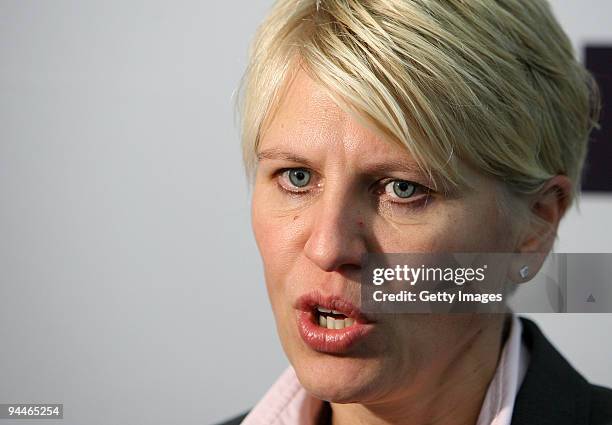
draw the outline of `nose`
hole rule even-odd
[[[314,212],[309,234],[304,249],[305,255],[322,270],[329,272],[349,268],[361,268],[363,260],[362,256],[367,252],[365,237],[364,217],[359,206],[359,200],[347,193],[325,193],[318,202],[311,206]]]

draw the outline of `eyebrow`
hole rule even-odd
[[[312,165],[311,161],[302,156],[290,152],[286,152],[275,148],[273,148],[257,152],[257,157],[258,161],[267,160],[284,160],[292,162],[301,163],[311,167]]]
[[[409,160],[393,159],[378,163],[366,164],[365,169],[370,173],[375,173],[382,174],[397,171],[402,171],[419,174],[420,175],[426,176],[425,171],[418,166],[418,164],[413,161]]]
[[[382,174],[397,171],[402,171],[416,173],[425,177],[426,177],[426,173],[414,161],[398,159],[393,158],[379,163],[366,164],[364,168],[368,173],[377,174]],[[280,150],[276,148],[271,148],[257,153],[257,157],[258,161],[269,159],[270,160],[284,160],[308,165],[312,167],[312,163],[306,158],[297,154]]]

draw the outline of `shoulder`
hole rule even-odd
[[[523,342],[530,351],[530,359],[525,376],[516,398],[512,419],[512,425],[541,425],[545,424],[566,425],[584,424],[597,425],[612,425],[612,390],[610,389],[590,384],[563,356],[544,335],[537,325],[528,319],[521,318],[523,326]]]
[[[242,422],[248,414],[249,412],[247,411],[245,412],[244,412],[239,415],[225,421],[217,424],[218,425],[238,425],[242,423]]]
[[[591,400],[590,423],[596,425],[612,425],[612,389],[595,385],[591,385]]]

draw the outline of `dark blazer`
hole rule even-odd
[[[530,350],[530,361],[522,384],[515,400],[511,425],[612,425],[612,389],[590,384],[577,372],[553,346],[542,333],[538,326],[529,319],[521,318],[523,326],[523,341]],[[219,425],[239,425],[248,412],[247,412]]]

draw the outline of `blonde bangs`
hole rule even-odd
[[[460,160],[501,180],[516,193],[533,193],[550,177],[559,173],[567,175],[578,189],[589,134],[596,122],[599,110],[596,87],[590,75],[576,60],[569,41],[556,21],[545,1],[492,0],[398,1],[389,0],[367,1],[345,0],[298,1],[280,0],[258,31],[250,52],[249,65],[241,86],[242,141],[245,164],[249,174],[254,170],[256,152],[261,134],[283,92],[283,87],[297,67],[301,67],[325,87],[340,106],[382,133],[391,141],[405,146],[425,171],[442,187],[468,184],[462,177],[459,166]]]

